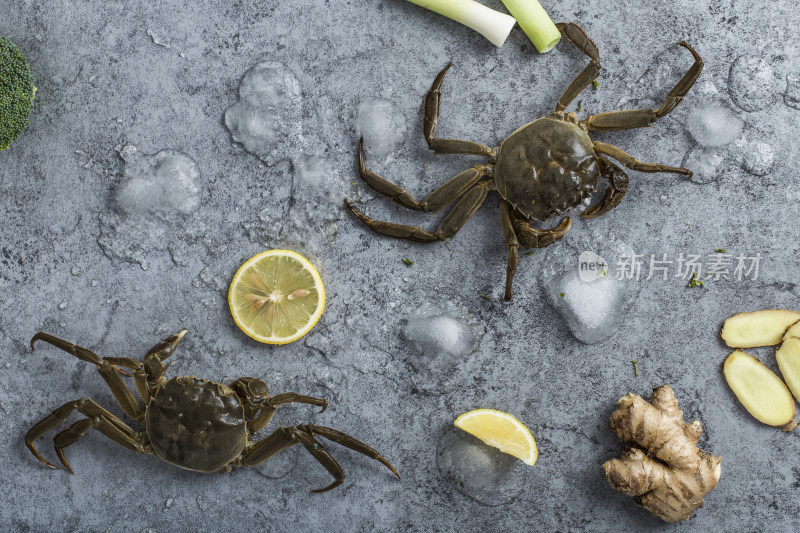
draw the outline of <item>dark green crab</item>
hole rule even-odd
[[[283,450],[299,443],[335,478],[333,484],[313,492],[324,492],[342,483],[345,476],[339,464],[314,437],[321,436],[381,462],[400,478],[393,466],[374,449],[352,437],[335,429],[308,424],[280,428],[261,440],[250,442],[249,438],[269,424],[279,404],[302,403],[320,406],[323,412],[327,406],[326,400],[287,392],[270,397],[267,385],[258,379],[243,376],[227,385],[189,376],[165,379],[163,375],[171,363],[161,364],[172,354],[187,331],[183,330],[154,346],[146,355],[143,362],[128,358],[101,357],[86,349],[42,332],[32,337],[31,346],[39,339],[64,350],[84,361],[95,364],[124,412],[145,427],[145,431],[137,431],[89,398],[74,400],[63,405],[33,426],[25,437],[26,444],[35,457],[50,468],[57,468],[43,458],[34,445],[37,439],[66,420],[76,410],[85,416],[54,437],[57,455],[68,471],[73,473],[64,455],[64,449],[76,441],[92,427],[118,444],[138,453],[152,455],[181,468],[194,471],[227,473],[236,467],[257,465]],[[127,374],[120,367],[132,370],[136,388],[144,408],[125,384],[119,374]]]
[[[668,172],[692,176],[688,169],[641,162],[613,145],[590,139],[588,131],[609,131],[646,127],[674,109],[693,85],[703,68],[703,60],[685,41],[678,44],[689,50],[694,58],[694,64],[670,92],[659,108],[605,112],[579,120],[575,113],[564,111],[571,102],[596,79],[601,69],[597,47],[580,26],[574,23],[557,25],[564,36],[590,58],[590,62],[566,89],[558,101],[555,112],[522,126],[494,148],[470,141],[434,138],[438,120],[441,84],[452,62],[440,72],[424,97],[422,120],[423,132],[429,148],[438,153],[479,155],[487,158],[487,163],[478,165],[456,175],[419,202],[406,191],[365,168],[362,139],[358,152],[359,175],[369,186],[407,208],[427,212],[435,212],[458,199],[456,205],[432,233],[419,227],[372,220],[346,200],[346,204],[358,218],[379,234],[421,242],[432,242],[453,237],[483,203],[489,191],[497,191],[502,198],[500,209],[501,228],[508,251],[505,299],[511,300],[513,278],[518,262],[518,247],[539,248],[549,245],[564,236],[571,226],[570,218],[566,217],[553,229],[531,228],[530,220],[545,221],[580,205],[596,191],[599,177],[605,178],[610,183],[599,203],[583,212],[584,218],[596,218],[619,204],[628,189],[628,177],[609,157],[626,167],[641,172]]]

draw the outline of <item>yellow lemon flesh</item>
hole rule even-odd
[[[510,414],[496,410],[486,409],[477,409],[463,414],[456,419],[454,426],[478,438],[485,443],[517,458],[532,467],[538,458],[538,450],[534,439],[527,427]]]
[[[311,263],[301,255],[289,250],[269,250],[252,257],[241,266],[234,276],[229,289],[228,300],[232,316],[240,329],[254,340],[270,344],[286,344],[299,339],[309,332],[319,320],[325,305],[325,293],[320,275]]]

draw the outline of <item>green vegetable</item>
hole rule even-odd
[[[560,293],[560,297],[563,298],[566,296],[566,293],[562,293],[564,292]]]
[[[486,300],[491,301],[491,297],[481,292],[480,297]]]
[[[549,16],[537,0],[503,0],[503,2],[533,43],[536,48],[540,53],[544,53],[552,49],[560,40],[561,34]]]
[[[535,254],[537,252],[534,250],[527,252],[524,255],[523,253],[523,257],[527,257]]]
[[[694,274],[688,285],[688,287],[693,288],[697,287],[704,288],[704,284],[699,278],[696,272]]]
[[[635,373],[635,376],[638,376],[638,364],[637,360],[631,360],[631,362],[633,365]]]
[[[414,262],[406,258],[402,258],[402,262],[406,264],[406,265],[410,267],[411,266],[415,263]]]
[[[489,8],[473,0],[409,0],[410,2],[435,12],[467,26],[481,34],[499,48],[504,42],[517,21],[512,17]]]
[[[723,254],[726,253],[726,250],[724,249],[717,249],[716,248],[715,253]]]
[[[36,90],[28,62],[20,50],[7,38],[0,36],[0,151],[7,149],[29,125],[29,119]]]
[[[597,80],[593,80],[592,82],[592,86],[594,90],[600,89],[599,88],[600,84],[599,83]]]

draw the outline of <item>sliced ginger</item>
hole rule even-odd
[[[800,399],[800,338],[796,337],[791,337],[786,340],[777,351],[776,357],[779,368],[785,382],[795,398]]]
[[[786,332],[783,337],[784,341],[790,338],[795,337],[800,337],[800,321],[793,324]]]
[[[688,520],[696,509],[703,506],[704,497],[715,488],[721,474],[721,457],[701,452],[697,446],[702,429],[699,420],[686,425],[671,387],[665,385],[654,389],[649,403],[638,395],[628,394],[617,401],[617,409],[611,414],[611,428],[627,447],[619,457],[608,461],[603,464],[607,479],[613,488],[630,496],[652,514],[668,522]]]
[[[800,312],[787,310],[764,310],[748,313],[740,313],[731,317],[726,320],[720,333],[720,337],[729,346],[735,348],[747,348],[777,345],[782,341],[787,330],[793,325],[800,321]]]
[[[723,374],[729,386],[747,411],[758,420],[768,425],[779,427],[785,431],[791,431],[797,426],[795,404],[790,391],[781,379],[754,357],[740,350],[730,353],[723,366]]]

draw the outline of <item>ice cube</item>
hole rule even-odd
[[[469,434],[455,427],[448,427],[439,441],[436,456],[437,468],[444,479],[455,487],[458,491],[484,505],[493,506],[509,503],[519,495],[525,482],[524,476],[527,466],[519,460],[488,445]]]
[[[764,176],[770,173],[774,164],[774,150],[771,145],[761,141],[749,141],[742,139],[736,143],[737,155],[741,162],[743,168],[749,173],[756,176]]]
[[[645,71],[636,82],[628,85],[628,90],[624,92],[615,106],[619,109],[627,109],[659,107],[664,98],[685,73],[691,64],[691,57],[686,49],[676,44],[673,44],[656,55]]]
[[[577,268],[566,272],[551,282],[548,293],[551,305],[559,312],[575,337],[586,344],[592,344],[603,341],[615,333],[624,315],[625,303],[623,281],[617,280],[614,275],[603,276],[593,281],[584,281],[580,276],[579,272]]]
[[[430,306],[424,305],[410,317],[404,331],[406,337],[416,343],[426,354],[433,355],[444,353],[455,355],[465,355],[473,350],[475,342],[475,336],[468,326],[461,321]]]
[[[791,73],[786,75],[787,86],[784,95],[784,101],[786,105],[795,109],[800,109],[800,75]]]
[[[402,112],[392,101],[382,98],[369,98],[359,103],[356,121],[356,129],[359,135],[363,136],[367,154],[371,157],[385,160],[394,150],[396,145],[402,141],[406,133],[407,127],[406,117]]]
[[[179,151],[169,150],[162,151],[154,155],[141,154],[134,150],[123,150],[122,154],[126,157],[123,178],[116,190],[115,197],[117,205],[129,215],[144,217],[151,214],[159,214],[167,216],[175,214],[185,215],[193,212],[200,206],[201,192],[197,182],[200,176],[199,168],[195,161],[188,155]]]
[[[729,72],[728,87],[729,93],[735,105],[746,111],[750,112],[762,110],[772,104],[775,98],[775,85],[773,68],[767,60],[762,57],[747,55],[737,57],[732,64]]]
[[[299,83],[293,72],[281,63],[267,61],[255,65],[243,76],[239,90],[239,101],[226,110],[224,119],[233,141],[239,143],[248,151],[269,164],[279,159],[287,158],[290,154],[290,147],[300,139],[302,128],[302,96]]]
[[[559,248],[548,251],[541,272],[541,284],[547,300],[562,318],[576,339],[587,344],[602,342],[614,335],[622,322],[628,307],[638,292],[638,278],[631,248],[608,234],[605,239],[581,237],[575,242],[559,242]],[[593,265],[603,262],[603,268],[584,268],[585,257],[591,257]],[[627,265],[623,272],[621,265]]]
[[[690,133],[700,145],[708,147],[715,147],[727,145],[737,139],[742,133],[744,123],[724,102],[704,99],[691,105],[686,120],[686,127]]]
[[[687,168],[693,172],[692,181],[701,184],[709,183],[717,180],[720,176],[730,155],[727,149],[715,147],[704,147],[699,145],[695,145],[687,151],[682,162],[682,167]]]

